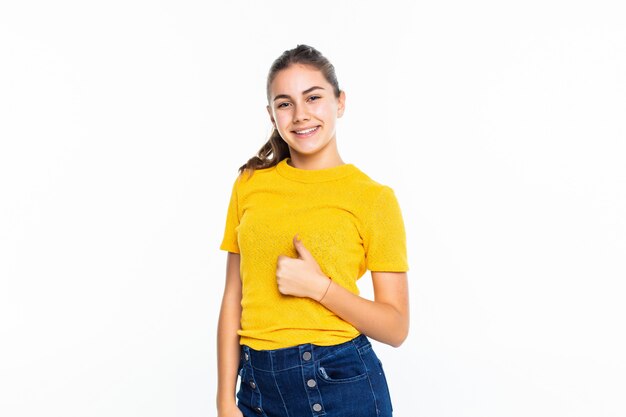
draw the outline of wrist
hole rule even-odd
[[[235,409],[233,408],[238,408],[237,405],[235,397],[231,397],[233,398],[218,398],[217,403],[217,408],[218,412],[222,412],[228,410]]]
[[[320,280],[320,287],[315,298],[316,301],[321,303],[327,294],[332,284],[332,280],[329,276],[324,276],[324,280]]]

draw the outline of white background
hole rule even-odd
[[[126,0],[101,2],[69,1],[2,1],[0,11],[0,415],[10,417],[215,416],[216,362],[216,324],[224,281],[226,253],[219,250],[230,190],[236,171],[266,140],[271,129],[265,108],[265,76],[274,58],[301,42],[315,46],[333,62],[348,103],[337,136],[341,157],[395,190],[404,215],[409,253],[412,326],[409,338],[398,350],[375,342],[387,373],[397,416],[457,417],[626,416],[625,306],[626,250],[626,25],[617,1],[482,1],[404,2],[326,1],[307,2],[251,1],[235,2]],[[361,281],[363,296],[372,296],[369,272]]]

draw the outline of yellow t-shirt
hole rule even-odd
[[[355,294],[360,294],[356,282],[367,270],[400,272],[408,271],[405,230],[400,208],[394,193],[390,187],[377,183],[351,163],[330,168],[314,170],[299,169],[288,164],[286,158],[273,167],[256,170],[250,178],[246,171],[235,178],[226,218],[225,230],[220,249],[240,254],[240,271],[242,286],[240,343],[257,350],[277,349],[307,343],[327,346],[346,342],[359,335],[358,330],[316,301],[308,298],[283,295],[278,290],[275,272],[278,256],[283,254],[294,258],[298,256],[292,241],[295,234],[299,233],[303,243],[315,258],[323,272],[338,284]]]

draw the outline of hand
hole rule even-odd
[[[279,292],[285,295],[290,295],[300,297],[308,297],[318,301],[322,298],[328,287],[330,278],[324,274],[319,265],[312,255],[304,245],[302,241],[298,239],[298,235],[295,235],[293,239],[294,246],[298,254],[298,258],[292,258],[282,254],[278,256],[276,273],[278,288]]]

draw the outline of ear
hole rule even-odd
[[[266,108],[270,118],[271,123],[276,127],[275,121],[272,114],[271,108],[268,104],[266,107]]]
[[[343,114],[345,109],[345,102],[346,96],[345,98],[345,93],[342,89],[342,91],[340,91],[340,95],[338,99],[338,103],[337,116],[338,118],[342,117]]]

